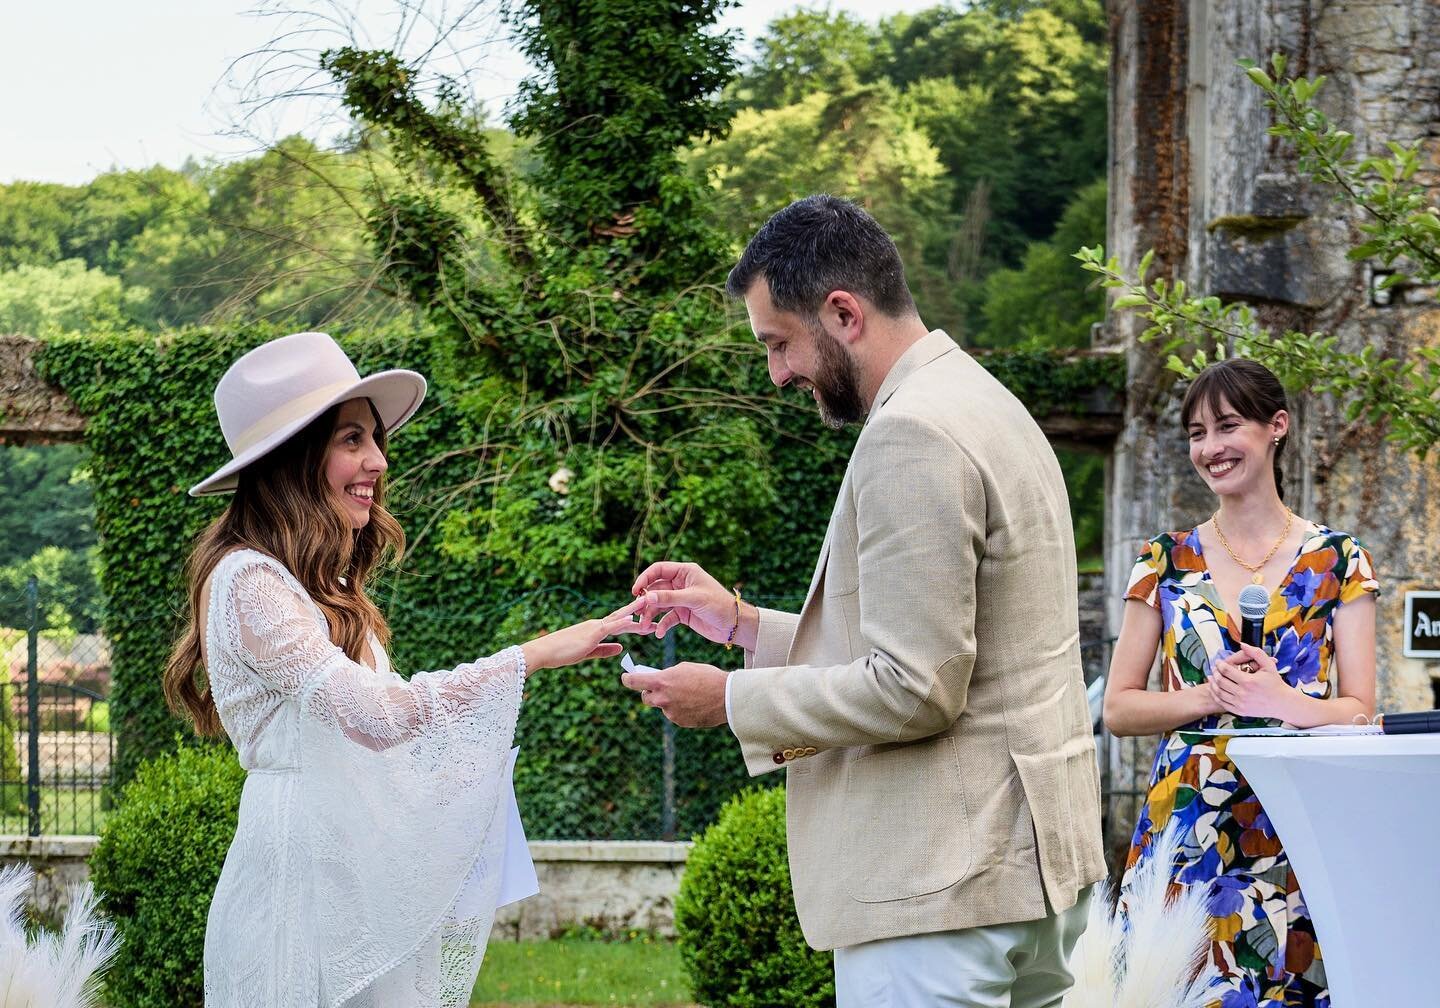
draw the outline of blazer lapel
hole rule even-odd
[[[831,518],[817,561],[801,612],[802,619],[811,606],[813,600],[823,584],[826,565],[828,558],[835,525],[835,516],[833,511]]]

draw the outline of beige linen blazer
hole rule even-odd
[[[756,647],[729,679],[731,725],[752,776],[786,766],[789,858],[799,920],[809,945],[825,950],[884,938],[1035,919],[1073,906],[1081,889],[1104,876],[1097,765],[1079,652],[1075,550],[1065,485],[1054,453],[1026,407],[944,333],[935,330],[909,348],[885,379],[849,462],[804,607],[798,615],[762,609]]]

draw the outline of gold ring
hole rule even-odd
[[[1247,661],[1242,663],[1240,667],[1241,671],[1248,673],[1252,673],[1257,670],[1254,662]]]

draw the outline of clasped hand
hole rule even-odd
[[[1215,701],[1223,710],[1239,716],[1283,718],[1280,711],[1286,698],[1293,692],[1280,675],[1275,660],[1261,649],[1247,644],[1242,644],[1238,653],[1212,661],[1209,682]]]

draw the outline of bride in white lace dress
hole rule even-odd
[[[401,678],[388,665],[386,620],[365,593],[366,579],[380,560],[403,549],[403,531],[383,507],[386,435],[412,415],[424,393],[423,378],[396,370],[363,379],[330,337],[309,332],[271,341],[237,361],[216,388],[217,411],[234,459],[190,492],[235,492],[228,509],[200,536],[188,566],[191,620],[165,672],[166,698],[204,734],[228,734],[247,773],[236,832],[210,910],[204,952],[205,1004],[211,1008],[415,1008],[467,1004],[495,911],[505,819],[499,800],[525,677],[537,670],[620,653],[606,637],[627,630],[637,604],[453,668]]]

